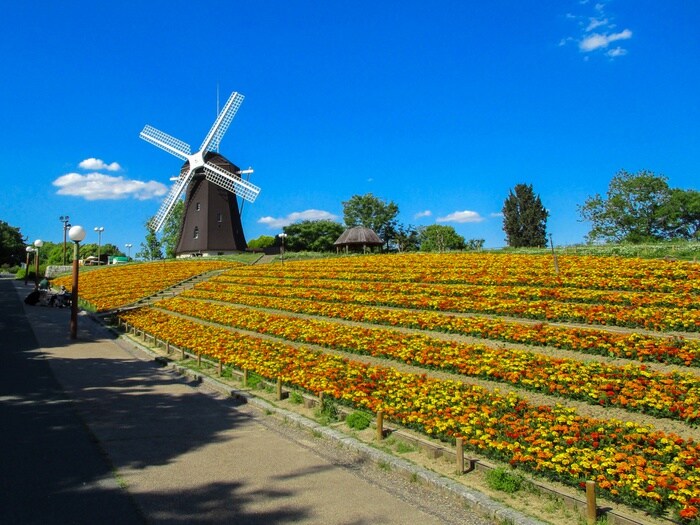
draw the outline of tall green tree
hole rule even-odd
[[[26,259],[26,245],[19,228],[10,225],[4,221],[0,221],[0,265],[16,266]]]
[[[591,229],[587,236],[588,241],[602,240],[606,241],[639,243],[659,240],[667,237],[665,222],[661,215],[664,204],[669,202],[671,192],[666,178],[645,170],[633,174],[621,169],[610,181],[606,197],[597,194],[588,198],[579,210],[582,219],[591,223]],[[667,208],[664,213],[669,217],[669,221],[673,222]]]
[[[326,252],[331,251],[335,248],[333,244],[344,231],[343,226],[336,222],[328,220],[306,220],[283,227],[283,231],[287,236],[284,240],[284,244],[285,250],[292,251],[303,251]]]
[[[547,245],[546,234],[546,222],[549,214],[543,205],[539,196],[535,194],[531,184],[517,184],[510,192],[503,205],[503,230],[506,235],[506,243],[512,247],[543,247]]]
[[[417,251],[420,247],[420,233],[414,226],[401,224],[396,227],[392,241],[395,246],[395,249],[401,252]]]
[[[184,213],[184,202],[181,198],[173,207],[163,227],[161,238],[161,244],[165,251],[165,258],[175,258],[175,252],[180,238],[182,221]]]
[[[153,260],[163,259],[162,245],[155,231],[151,226],[150,220],[146,222],[145,226],[147,230],[145,241],[140,244],[141,250],[136,253],[136,259]]]
[[[463,250],[465,247],[465,239],[455,231],[454,227],[445,225],[434,224],[426,227],[419,228],[420,236],[420,250],[424,252],[443,252],[453,250]]]
[[[342,203],[344,211],[344,221],[347,228],[361,226],[372,229],[386,244],[395,234],[397,223],[397,216],[399,212],[398,206],[392,201],[388,203],[370,193],[363,195],[353,195],[349,200]]]

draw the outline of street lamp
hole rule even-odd
[[[86,233],[83,227],[77,225],[72,227],[71,227],[68,233],[70,240],[74,242],[74,249],[72,273],[73,282],[72,283],[70,333],[70,339],[77,339],[77,321],[78,299],[78,286],[79,264],[79,243],[85,238]]]
[[[282,233],[277,236],[281,239],[281,261],[284,262],[284,247],[285,239],[287,236],[287,234],[286,233]]]
[[[27,285],[28,279],[30,254],[34,252],[36,250],[30,246],[26,246],[26,258],[25,275],[25,279],[24,284]]]
[[[96,227],[95,226],[94,231],[98,233],[98,251],[97,260],[98,258],[97,264],[99,265],[101,264],[100,257],[101,237],[102,232],[104,231],[104,227]]]
[[[60,216],[59,219],[63,224],[63,266],[67,265],[66,264],[66,236],[68,228],[70,228],[70,224],[68,224],[69,216]]]
[[[36,239],[34,243],[36,253],[35,256],[35,283],[37,289],[38,287],[39,261],[40,251],[40,247],[43,246],[43,241],[40,239]]]
[[[132,246],[131,242],[130,243],[125,244],[125,248],[126,247],[128,252],[127,255],[127,256],[130,261],[130,250]]]

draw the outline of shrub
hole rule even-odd
[[[499,490],[508,493],[514,493],[521,489],[523,481],[523,477],[519,474],[501,467],[499,467],[487,473],[486,478],[487,483],[492,489]]]
[[[357,430],[363,430],[369,427],[371,419],[371,417],[365,413],[356,411],[348,415],[346,419],[346,424],[351,428]]]

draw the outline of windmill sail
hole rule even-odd
[[[260,192],[260,188],[249,182],[242,179],[211,163],[205,163],[204,170],[206,179],[250,202],[254,202]]]
[[[180,174],[166,196],[158,211],[149,224],[156,231],[161,230],[178,200],[186,191],[185,210],[181,225],[181,234],[176,253],[202,255],[202,252],[220,253],[245,249],[246,244],[241,223],[237,197],[252,202],[257,198],[261,188],[241,178],[241,173],[249,173],[253,170],[241,171],[217,152],[222,139],[244,99],[242,94],[233,91],[198,150],[192,154],[190,145],[148,125],[140,132],[140,138],[184,161]]]

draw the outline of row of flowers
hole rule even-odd
[[[242,284],[231,282],[210,282],[203,285],[206,290],[224,290],[234,294],[242,293],[338,302],[348,304],[384,305],[393,307],[463,313],[471,312],[494,315],[504,315],[551,321],[570,321],[582,323],[644,328],[655,330],[669,330],[700,331],[700,310],[675,308],[654,308],[595,304],[562,303],[552,300],[531,300],[502,298],[483,299],[437,296],[427,293],[398,293],[379,290],[370,291],[340,290],[309,287],[300,282],[296,285],[284,287]]]
[[[692,262],[626,258],[567,255],[556,258],[560,273],[555,272],[552,256],[515,254],[510,253],[418,254],[412,253],[333,259],[328,259],[321,265],[314,261],[296,262],[287,269],[268,265],[265,269],[255,268],[256,275],[304,276],[309,275],[327,278],[368,281],[389,281],[431,283],[458,283],[511,286],[519,285],[532,286],[558,286],[607,290],[622,290],[700,294],[700,267]]]
[[[178,283],[200,274],[216,270],[228,269],[234,266],[243,266],[239,263],[211,260],[179,260],[175,261],[155,262],[98,268],[80,272],[79,293],[81,299],[87,301],[99,311],[108,310],[126,305],[170,287]],[[69,291],[72,287],[72,275],[66,275],[53,280],[53,286],[65,286]]]
[[[614,291],[580,288],[513,285],[512,286],[459,284],[413,283],[390,281],[373,281],[367,282],[359,280],[337,279],[308,275],[293,274],[286,276],[261,274],[256,268],[245,271],[229,272],[216,279],[217,282],[259,286],[297,286],[301,282],[305,287],[338,290],[349,292],[374,292],[422,295],[445,298],[467,298],[483,300],[489,300],[511,298],[532,301],[550,300],[564,302],[644,307],[700,308],[697,295],[686,293],[677,293]]]
[[[431,379],[423,375],[403,373],[389,367],[371,366],[331,355],[201,324],[153,309],[141,309],[121,314],[123,320],[171,343],[270,378],[280,378],[283,382],[316,394],[330,395],[348,405],[373,411],[383,410],[389,419],[445,440],[463,437],[469,447],[483,454],[575,486],[592,478],[607,497],[659,514],[671,511],[688,523],[697,519],[700,500],[700,447],[692,441],[627,422],[586,418],[569,409],[561,407],[534,407],[515,395],[502,396],[463,382]]]
[[[405,333],[383,328],[369,328],[270,313],[252,309],[202,301],[176,298],[158,302],[157,307],[215,323],[283,338],[290,341],[314,344],[330,348],[396,360],[410,364],[509,383],[531,390],[605,406],[611,405],[656,416],[677,419],[693,424],[700,421],[700,378],[693,374],[657,373],[642,365],[617,366],[600,362],[555,358],[527,351],[449,341],[421,334]]]
[[[217,290],[207,290],[200,287],[183,294],[183,297],[201,298],[341,319],[352,321],[445,332],[513,343],[544,346],[606,356],[692,366],[700,366],[700,341],[696,339],[615,332],[592,328],[580,328],[542,323],[523,323],[480,316],[459,316],[429,311],[399,310],[390,308],[267,296],[257,294],[233,293]]]

